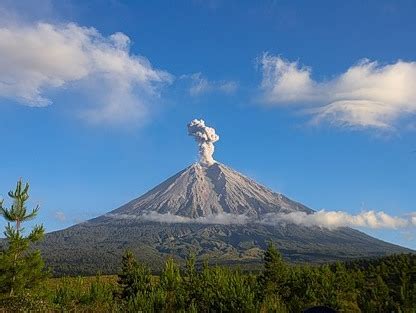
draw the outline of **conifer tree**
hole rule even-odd
[[[160,279],[160,286],[166,293],[166,312],[176,312],[178,308],[182,306],[184,302],[183,291],[182,289],[183,285],[182,286],[183,281],[178,264],[177,264],[171,256],[165,261],[165,267],[161,274]]]
[[[149,268],[145,265],[138,262],[137,261],[132,251],[130,250],[126,250],[122,257],[122,270],[118,277],[118,284],[122,289],[121,298],[128,298],[135,297],[139,293],[146,294],[150,292],[151,286],[151,273]]]
[[[14,191],[7,193],[13,202],[10,208],[5,208],[0,200],[0,214],[4,217],[7,222],[4,233],[6,237],[7,245],[5,249],[0,252],[0,292],[9,296],[19,296],[23,291],[37,286],[48,276],[39,250],[30,251],[30,244],[37,242],[44,237],[44,229],[42,225],[35,225],[29,234],[25,236],[25,230],[22,226],[23,223],[33,219],[37,216],[39,206],[35,207],[31,212],[27,210],[26,203],[29,198],[29,183],[24,184],[19,180]]]
[[[282,257],[282,256],[273,244],[269,243],[268,247],[264,254],[264,269],[262,274],[260,275],[259,280],[260,286],[262,287],[264,294],[274,294],[278,293],[282,296],[286,295],[287,291],[284,285],[288,277],[288,268]]]

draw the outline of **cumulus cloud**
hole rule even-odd
[[[237,90],[238,86],[237,82],[233,81],[213,81],[209,80],[200,73],[196,73],[189,75],[182,75],[181,78],[184,79],[188,79],[191,81],[191,85],[189,89],[189,94],[192,96],[197,96],[211,92],[221,92],[227,94],[233,93]]]
[[[386,128],[392,128],[399,118],[411,115],[416,113],[416,90],[413,85],[416,80],[416,62],[398,61],[392,64],[382,65],[377,62],[365,59],[352,66],[345,72],[328,80],[316,81],[311,76],[312,71],[310,67],[303,66],[297,62],[292,62],[284,59],[279,56],[264,54],[259,60],[263,76],[261,84],[264,100],[268,103],[275,105],[295,105],[313,115],[313,119],[317,122],[325,120],[338,125],[358,127]]]
[[[308,227],[317,227],[329,229],[335,229],[343,227],[379,229],[407,229],[416,225],[416,213],[413,213],[406,217],[402,217],[392,216],[384,212],[366,211],[354,215],[341,211],[328,211],[323,210],[310,214],[303,212],[277,213],[270,213],[258,218],[250,217],[246,215],[241,215],[225,213],[196,218],[192,218],[176,215],[170,213],[162,214],[155,212],[145,212],[141,215],[129,214],[108,214],[105,216],[118,219],[150,221],[164,223],[184,223],[207,224],[246,224],[250,223],[275,226],[283,224],[293,224]]]
[[[150,99],[158,96],[161,86],[171,82],[172,76],[165,71],[153,68],[149,61],[144,57],[132,54],[130,50],[130,38],[122,33],[115,33],[109,36],[104,36],[93,28],[83,27],[73,23],[63,24],[38,23],[31,25],[13,23],[9,25],[1,25],[0,30],[0,97],[8,98],[26,105],[39,107],[49,105],[53,102],[47,95],[49,90],[68,88],[80,90],[90,94],[91,103],[84,108],[83,116],[94,122],[121,122],[127,119],[139,119],[145,115],[149,107]]]

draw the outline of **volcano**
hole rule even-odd
[[[258,218],[268,213],[289,213],[294,211],[313,212],[312,210],[296,202],[290,200],[281,194],[276,193],[235,171],[219,163],[215,163],[210,166],[205,166],[195,163],[167,180],[139,198],[130,202],[118,209],[111,212],[112,216],[122,215],[143,216],[149,211],[160,215],[171,214],[187,218],[196,219],[225,214],[236,215],[244,215],[251,218]]]
[[[393,253],[411,252],[407,249],[381,241],[349,227],[330,229],[313,226],[304,226],[288,223],[264,223],[265,218],[273,214],[277,215],[298,212],[313,214],[313,210],[265,187],[221,163],[214,162],[210,164],[196,163],[179,172],[143,195],[106,214],[60,231],[49,233],[40,247],[47,263],[52,266],[57,274],[80,274],[113,273],[117,271],[123,251],[128,248],[132,249],[140,260],[158,270],[167,256],[173,256],[180,260],[184,259],[190,251],[194,252],[199,260],[207,259],[218,264],[237,264],[241,267],[254,268],[260,264],[263,251],[270,241],[274,242],[285,257],[294,262],[322,262],[364,257],[380,256]]]

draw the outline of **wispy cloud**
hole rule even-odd
[[[115,33],[109,36],[104,36],[95,29],[90,27],[83,27],[73,23],[63,24],[37,23],[33,24],[13,23],[0,26],[0,97],[8,98],[19,102],[25,105],[38,107],[51,105],[53,101],[48,95],[48,90],[60,90],[64,88],[87,92],[91,103],[84,108],[82,116],[92,122],[116,123],[128,120],[137,120],[145,116],[149,107],[150,99],[159,96],[160,87],[172,81],[172,75],[165,71],[152,68],[151,63],[144,57],[130,53],[130,38],[122,33]]]
[[[150,221],[164,223],[183,223],[206,224],[243,224],[254,223],[267,225],[293,224],[308,227],[317,227],[329,229],[336,229],[342,227],[377,229],[398,229],[409,228],[416,225],[416,213],[403,217],[392,216],[384,212],[368,211],[360,212],[362,213],[354,215],[341,211],[328,211],[322,210],[311,214],[303,212],[277,213],[272,213],[266,214],[260,218],[250,217],[246,215],[240,215],[225,213],[203,217],[193,218],[171,214],[171,213],[162,214],[155,212],[145,212],[141,215],[129,214],[106,214],[106,216],[117,219]]]
[[[200,73],[195,73],[188,75],[182,75],[180,79],[185,79],[190,80],[189,94],[192,96],[197,96],[211,92],[221,92],[227,94],[231,94],[235,92],[238,87],[238,83],[234,81],[229,81],[225,80],[215,81],[209,80]]]
[[[225,213],[221,213],[204,217],[192,218],[187,217],[173,214],[169,213],[162,214],[155,212],[146,212],[140,215],[128,214],[113,214],[109,213],[105,216],[117,219],[134,220],[139,220],[156,222],[165,223],[183,223],[206,224],[244,224],[249,221],[249,217],[245,215],[238,215]]]
[[[382,65],[375,61],[363,60],[352,66],[345,72],[326,81],[316,81],[311,76],[312,71],[310,67],[303,66],[298,62],[293,62],[286,60],[279,56],[264,54],[259,60],[263,76],[261,86],[264,101],[273,105],[281,105],[294,106],[311,114],[316,122],[324,120],[337,125],[353,127],[392,128],[399,119],[416,113],[416,89],[414,85],[416,78],[416,62],[398,61],[392,64]]]
[[[408,227],[412,226],[412,222],[407,218],[392,216],[384,212],[367,211],[354,215],[341,211],[329,211],[321,210],[312,214],[308,214],[304,212],[295,212],[284,214],[267,214],[261,222],[265,224],[275,224],[283,222],[306,226],[310,227],[315,226],[332,229],[332,228],[347,227],[354,227],[376,229],[395,229]]]
[[[54,213],[54,218],[59,221],[62,222],[66,221],[67,219],[67,218],[64,212],[60,211],[58,211]]]

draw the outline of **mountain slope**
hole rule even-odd
[[[209,167],[194,164],[173,176],[140,197],[107,214],[63,230],[47,234],[46,239],[40,246],[48,263],[60,274],[96,273],[98,271],[111,273],[117,270],[122,252],[127,248],[132,248],[141,260],[158,270],[166,256],[173,255],[180,259],[185,258],[189,251],[194,251],[201,260],[207,258],[217,263],[253,266],[261,262],[262,251],[270,240],[275,242],[286,258],[299,262],[318,262],[363,257],[370,257],[392,253],[409,252],[410,250],[378,240],[353,229],[345,228],[334,230],[283,223],[268,225],[261,223],[263,217],[268,215],[295,212],[314,213],[311,209],[265,187],[221,164],[215,163]]]
[[[299,203],[290,200],[281,194],[275,193],[265,187],[229,168],[219,163],[215,163],[211,166],[205,167],[196,163],[168,179],[142,196],[111,212],[111,214],[127,214],[138,215],[148,212],[156,212],[160,214],[170,214],[192,218],[196,218],[225,213],[239,215],[245,215],[249,217],[259,217],[268,213],[303,211],[311,214],[312,210]]]

